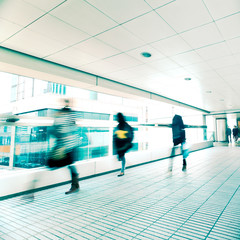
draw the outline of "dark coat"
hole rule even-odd
[[[120,124],[119,123],[115,129],[114,128],[113,141],[114,146],[113,150],[115,155],[116,153],[120,156],[122,156],[133,146],[132,143],[134,136],[133,128],[126,122]]]
[[[180,115],[176,115],[173,117],[172,124],[172,134],[174,146],[184,142],[186,141],[185,132],[184,128],[185,128],[182,118]]]

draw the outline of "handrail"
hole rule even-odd
[[[154,127],[165,127],[172,128],[172,124],[165,124],[153,123],[151,124],[140,124],[137,126],[144,126],[149,127],[147,126]],[[207,126],[205,125],[184,125],[185,128],[207,128]]]
[[[54,118],[49,117],[45,117],[15,116],[0,116],[0,126],[31,126],[35,127],[46,126],[52,126],[54,121]],[[114,127],[117,125],[117,121],[103,120],[99,120],[81,119],[77,119],[76,122],[78,126],[85,127]],[[130,123],[132,127],[163,127],[172,128],[172,124],[150,123],[137,123],[131,122],[133,123]],[[200,128],[205,129],[208,127],[205,125],[184,125],[186,129],[187,128]]]

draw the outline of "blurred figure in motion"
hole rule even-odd
[[[237,126],[235,125],[232,131],[233,135],[234,142],[236,143],[238,141],[238,137],[239,131]]]
[[[227,142],[230,143],[232,142],[232,138],[231,137],[232,131],[230,127],[228,125],[226,132],[227,138]]]
[[[172,130],[173,146],[171,154],[170,161],[169,171],[172,171],[173,161],[173,156],[175,155],[176,147],[177,146],[180,144],[181,144],[181,152],[183,156],[183,165],[182,170],[185,171],[187,166],[186,159],[189,153],[187,148],[186,146],[185,127],[181,116],[176,114],[175,115],[172,120]]]
[[[65,107],[59,110],[56,115],[52,129],[51,133],[56,139],[56,143],[53,149],[50,153],[49,160],[48,158],[46,166],[52,169],[68,166],[71,174],[71,187],[69,191],[65,192],[65,194],[69,194],[75,192],[79,190],[78,175],[75,165],[72,165],[76,156],[78,144],[78,129],[75,121],[75,117],[74,113],[69,106],[69,100],[65,98]]]
[[[117,116],[118,125],[117,126],[114,130],[113,138],[113,142],[115,150],[118,156],[118,160],[122,162],[122,166],[121,169],[120,174],[118,174],[119,177],[124,175],[126,161],[125,157],[125,153],[131,148],[132,148],[132,141],[134,136],[133,129],[125,120],[125,118],[123,114],[122,113],[118,113]]]

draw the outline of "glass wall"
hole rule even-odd
[[[5,100],[12,103],[10,110],[14,112],[15,104],[20,101],[24,101],[25,110],[19,115],[37,118],[46,117],[54,117],[56,112],[59,107],[54,105],[53,101],[49,102],[49,99],[71,97],[74,101],[80,105],[75,106],[75,111],[78,119],[89,122],[86,126],[79,124],[79,148],[77,160],[85,160],[112,155],[112,142],[113,126],[117,124],[116,119],[116,114],[119,110],[126,116],[126,120],[134,127],[134,141],[132,151],[157,150],[163,147],[172,147],[172,135],[171,128],[167,127],[155,127],[154,124],[171,124],[174,114],[178,114],[182,116],[185,125],[203,125],[203,116],[202,112],[157,101],[149,100],[141,100],[130,99],[64,85],[12,74],[0,73],[1,83],[5,83],[6,78],[11,80],[8,86],[8,96]],[[34,124],[34,126],[17,126],[15,138],[15,151],[13,165],[14,167],[27,168],[39,167],[44,165],[48,156],[50,150],[54,144],[54,139],[49,133],[51,126],[43,126]],[[0,165],[9,165],[11,137],[11,126],[2,126],[0,129]],[[204,134],[202,128],[186,128],[186,136],[189,144],[203,141]],[[41,96],[39,103],[30,99],[36,99]],[[141,124],[153,124],[153,126],[141,126]],[[29,104],[34,102],[34,108]],[[95,121],[102,124],[96,125]],[[29,105],[29,111],[27,111]]]

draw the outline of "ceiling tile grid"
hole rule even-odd
[[[216,23],[211,23],[207,24],[183,33],[179,35],[194,49],[196,49],[223,41],[224,40],[221,35],[218,29],[215,24]]]
[[[145,0],[145,2],[149,4],[153,9],[156,9],[164,6],[171,3],[177,1],[175,0]]]
[[[36,32],[45,36],[55,41],[64,43],[66,46],[73,45],[80,42],[85,40],[91,37],[91,36],[87,34],[76,28],[75,28],[68,24],[50,15],[46,15],[40,19],[36,22],[32,23],[27,29]]]
[[[85,32],[86,33],[93,36],[100,33],[110,29],[118,25],[118,24],[100,11],[96,8],[92,6],[84,1],[73,0],[69,0],[57,8],[53,10],[50,14]]]
[[[240,12],[237,14],[235,14],[225,18],[221,19],[217,21],[216,22],[216,23],[224,38],[224,40],[229,40],[233,38],[238,37],[240,36]]]
[[[152,8],[144,1],[134,0],[128,1],[130,0],[120,0],[122,1],[116,0],[104,0],[104,5],[101,0],[87,0],[85,1],[89,3],[101,11],[115,21],[120,24],[135,18],[148,12],[152,11]]]
[[[83,52],[79,52],[76,48],[72,47],[71,48],[67,48],[63,50],[57,52],[53,54],[46,57],[44,58],[47,60],[51,61],[67,66],[72,66],[76,68],[79,68],[80,66],[88,64],[94,62],[98,60],[97,58],[93,56]]]
[[[91,38],[87,40],[75,45],[74,48],[76,48],[77,51],[83,52],[87,54],[91,55],[97,58],[98,59],[103,59],[123,53],[121,51],[99,40],[95,38]]]
[[[128,31],[121,26],[119,26],[111,30],[105,32],[95,37],[98,39],[102,41],[111,46],[113,46],[117,49],[124,52],[145,45],[144,41],[140,39],[133,34]]]
[[[84,71],[147,90],[166,96],[200,108],[215,111],[232,107],[240,109],[240,99],[236,96],[236,89],[232,86],[237,86],[240,60],[240,0],[234,0],[120,0],[81,0],[57,0],[53,1],[43,0],[1,0],[0,5],[0,40],[1,46],[18,51]],[[142,52],[150,52],[151,58],[144,58]],[[191,77],[192,81],[184,81],[185,77]],[[212,93],[206,94],[210,89]],[[223,101],[219,101],[220,95]]]
[[[3,42],[14,34],[22,29],[22,26],[19,26],[19,25],[8,21],[4,19],[0,18],[0,30],[1,28],[0,35],[0,43]]]
[[[240,1],[238,0],[203,0],[207,8],[214,19],[215,20],[229,16],[236,13],[240,11]]]
[[[24,0],[24,2],[26,2],[31,5],[35,7],[45,11],[47,12],[51,10],[52,9],[53,9],[61,4],[66,2],[66,0],[56,0],[52,1],[46,0]]]
[[[192,50],[191,46],[187,43],[178,35],[174,35],[174,36],[152,43],[150,45],[155,48],[162,52],[165,56],[172,56],[186,52],[190,51]]]
[[[170,4],[166,5],[163,7],[156,10],[157,13],[178,33],[180,33],[200,26],[208,23],[212,22],[212,19],[209,13],[202,0],[182,0],[180,1],[175,1]]]
[[[26,29],[25,29],[20,32],[1,44],[2,46],[22,52],[35,56],[42,58],[46,57],[45,56],[58,51],[64,48],[65,46],[64,44],[53,40],[47,37],[30,30]]]
[[[176,33],[156,12],[152,11],[152,12],[146,14],[140,17],[126,23],[122,25],[125,28],[130,32],[132,33],[140,39],[144,40],[146,43],[150,43],[175,35]]]
[[[0,3],[0,18],[4,19],[10,22],[15,23],[22,26],[26,26],[40,17],[45,14],[45,11],[44,11],[33,6],[23,1],[19,0],[2,0]]]
[[[195,50],[201,58],[205,61],[207,61],[213,59],[218,59],[218,58],[227,56],[232,55],[232,53],[230,49],[226,43],[225,41],[220,43],[219,43],[203,47],[199,49]]]

